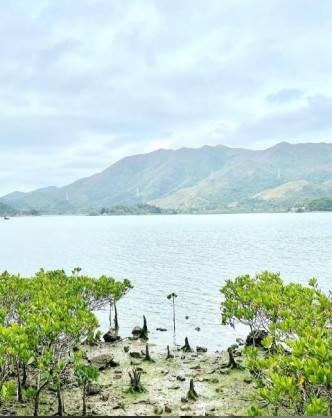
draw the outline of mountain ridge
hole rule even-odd
[[[233,148],[222,145],[211,146],[207,145],[199,148],[181,148],[177,150],[160,149],[149,153],[125,157],[99,173],[83,178],[63,187],[50,186],[26,193],[14,192],[0,198],[0,200],[19,210],[35,209],[47,213],[76,213],[82,211],[97,210],[118,205],[131,205],[147,203],[167,209],[175,209],[183,211],[198,210],[212,210],[220,208],[261,207],[261,208],[286,207],[292,204],[299,197],[304,200],[332,196],[332,143],[312,143],[292,144],[282,142],[264,150],[253,150],[242,148]],[[275,189],[289,182],[308,182],[301,193],[289,191],[284,196]]]

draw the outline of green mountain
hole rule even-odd
[[[176,209],[181,211],[246,210],[262,210],[286,208],[299,200],[307,201],[324,197],[332,198],[332,144],[321,143],[317,144],[312,143],[292,145],[284,142],[262,151],[256,151],[244,149],[230,148],[221,145],[215,146],[205,146],[198,149],[184,148],[177,150],[159,150],[154,152],[124,158],[102,172],[60,188],[52,187],[37,190],[27,193],[15,192],[1,198],[1,201],[19,210],[36,209],[41,212],[50,213],[82,212],[121,205],[129,206],[146,203],[166,209]]]
[[[243,154],[234,159],[230,159],[221,169],[208,178],[204,179],[193,186],[169,195],[164,198],[152,200],[150,203],[163,208],[176,208],[186,210],[193,208],[209,210],[220,208],[251,210],[284,209],[293,204],[299,199],[308,200],[324,196],[332,196],[332,144],[299,144],[293,145],[286,143],[280,143],[270,149]]]

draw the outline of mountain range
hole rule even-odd
[[[265,150],[253,150],[238,148],[230,148],[222,145],[212,146],[204,146],[198,149],[184,148],[177,150],[166,150],[162,149],[149,153],[124,158],[101,172],[63,187],[49,187],[36,190],[27,193],[15,192],[2,197],[0,201],[17,210],[37,210],[41,213],[80,213],[123,205],[128,206],[147,203],[168,210],[175,210],[180,212],[282,210],[297,204],[322,197],[332,198],[332,144],[318,143],[291,144],[283,142]]]

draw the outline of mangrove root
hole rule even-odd
[[[167,344],[167,355],[166,360],[174,358],[174,355],[170,354],[169,344],[168,346]]]
[[[227,368],[234,369],[234,368],[238,369],[243,370],[243,367],[235,361],[233,353],[231,348],[228,348],[227,351],[229,355],[229,362],[225,364],[221,365],[221,369]]]
[[[181,350],[185,352],[191,352],[193,351],[189,344],[188,339],[188,337],[185,337],[185,345],[181,347]]]
[[[146,343],[145,356],[143,360],[144,361],[155,362],[151,357],[149,351],[148,343],[147,345]]]
[[[190,385],[189,390],[187,394],[188,399],[195,400],[197,400],[198,396],[197,392],[195,391],[193,379],[190,379]]]
[[[130,384],[129,391],[132,392],[137,392],[139,393],[146,392],[146,390],[144,386],[140,383],[141,373],[143,372],[139,371],[136,367],[134,367],[131,372],[128,372],[130,379]]]
[[[148,337],[148,331],[146,318],[143,314],[143,327],[140,334],[139,338],[146,339],[147,341]]]

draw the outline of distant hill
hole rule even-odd
[[[252,210],[286,209],[297,200],[309,200],[332,197],[332,144],[321,143],[317,144],[310,143],[293,145],[284,142],[262,151],[256,151],[222,146],[205,146],[198,149],[184,148],[177,150],[159,150],[154,152],[124,158],[103,171],[90,177],[81,179],[65,187],[50,187],[36,190],[29,193],[15,192],[1,198],[0,200],[19,210],[36,209],[40,212],[51,213],[83,212],[122,205],[129,206],[146,203],[165,209],[174,209],[185,212],[225,210],[237,211]]]

